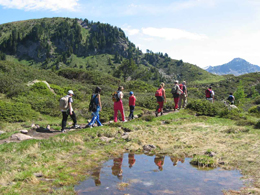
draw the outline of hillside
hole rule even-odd
[[[225,64],[217,66],[211,66],[206,69],[208,72],[219,75],[233,74],[233,75],[237,76],[254,72],[260,72],[260,67],[252,64],[243,59],[239,58],[234,58],[233,60]]]
[[[43,69],[59,70],[65,68],[78,68],[88,70],[95,70],[105,72],[116,77],[121,77],[128,80],[133,80],[140,79],[155,85],[161,82],[171,82],[177,79],[191,81],[208,79],[215,80],[220,80],[221,76],[213,75],[202,69],[194,65],[170,58],[167,53],[155,53],[149,50],[145,54],[137,47],[133,43],[129,41],[122,29],[113,26],[109,24],[103,24],[99,22],[93,22],[86,19],[82,20],[78,19],[60,18],[45,18],[41,19],[15,22],[0,25],[0,58],[9,61],[18,62],[27,65]],[[136,66],[134,70],[124,76],[120,66],[125,59],[132,59]]]

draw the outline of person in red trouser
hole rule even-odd
[[[164,87],[165,84],[163,83],[161,83],[158,89],[155,94],[155,96],[157,99],[157,103],[159,104],[158,108],[155,112],[156,118],[160,112],[162,116],[163,114],[163,109],[164,101],[166,104],[166,95]]]
[[[118,89],[117,93],[118,95],[118,101],[114,102],[114,122],[117,122],[117,114],[119,109],[120,112],[122,117],[122,121],[125,122],[126,122],[124,114],[123,101],[122,103],[123,95],[122,90],[124,90],[123,86],[120,86]]]

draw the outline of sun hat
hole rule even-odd
[[[133,91],[130,91],[129,95],[133,95],[134,94]]]
[[[68,94],[70,94],[74,95],[74,93],[71,89],[70,91],[69,89]]]

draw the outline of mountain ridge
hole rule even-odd
[[[254,65],[241,58],[235,58],[229,62],[222,65],[216,66],[210,66],[205,68],[208,72],[219,75],[233,74],[233,75],[237,76],[249,73],[255,72],[259,72],[260,70],[260,66],[256,65]]]

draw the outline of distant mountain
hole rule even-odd
[[[209,66],[209,67],[204,70],[206,70],[211,73],[215,74],[220,75],[232,74],[236,76],[249,73],[256,72],[260,72],[260,67],[252,64],[243,59],[239,58],[234,58],[233,60],[228,63],[222,65],[216,66]]]

